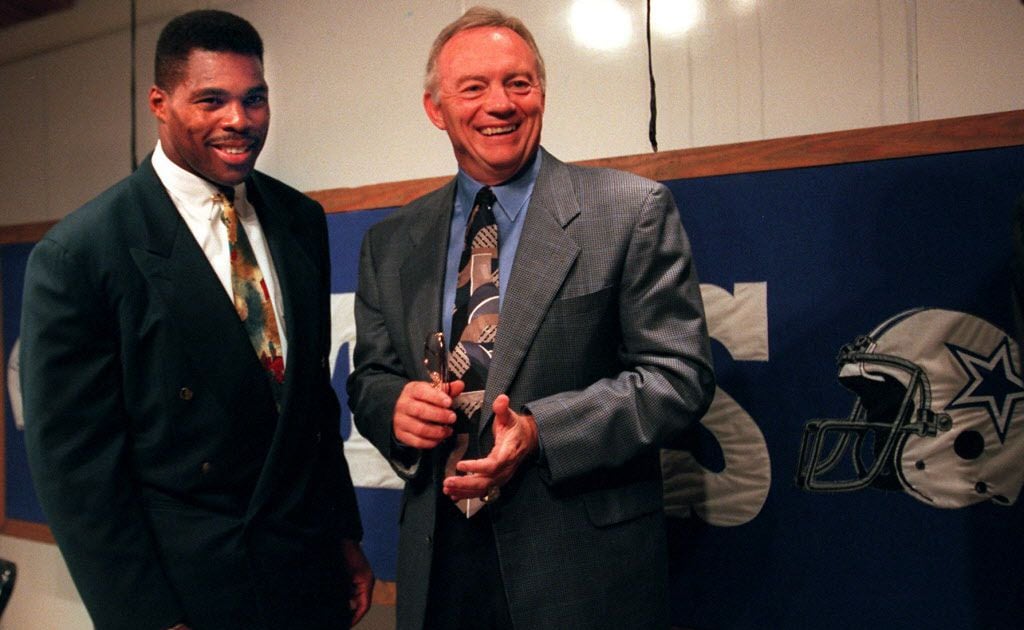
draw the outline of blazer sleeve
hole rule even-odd
[[[541,450],[540,462],[542,474],[551,484],[574,480],[598,471],[619,468],[644,455],[675,443],[692,423],[697,422],[709,406],[715,390],[709,341],[697,277],[688,241],[670,192],[663,185],[653,182],[634,220],[623,263],[617,298],[620,335],[617,361],[624,368],[615,376],[602,379],[584,388],[545,397],[525,405],[537,421]],[[616,339],[601,339],[602,344],[616,343]]]
[[[413,478],[419,469],[420,451],[400,445],[394,437],[392,423],[395,405],[404,386],[410,379],[393,344],[381,303],[380,287],[373,243],[373,229],[363,239],[360,255],[358,286],[354,306],[357,336],[354,354],[355,371],[350,375],[347,384],[348,399],[357,428],[387,459],[397,474],[406,479]]]
[[[183,620],[182,610],[166,576],[140,503],[129,457],[127,418],[123,405],[122,377],[116,328],[85,263],[55,240],[44,239],[35,247],[28,260],[23,297],[20,368],[26,429],[25,436],[30,467],[41,504],[82,598],[98,628],[165,628]]]

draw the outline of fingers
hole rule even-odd
[[[492,405],[492,409],[494,413],[494,421],[503,425],[507,425],[511,420],[509,409],[510,405],[510,398],[505,394],[500,394],[494,401]]]
[[[372,569],[358,542],[348,539],[341,540],[343,557],[351,576],[351,592],[349,604],[352,615],[351,625],[355,625],[366,613],[370,608],[375,580]]]
[[[357,581],[353,583],[354,589],[349,603],[352,616],[351,626],[356,625],[368,611],[371,605],[374,582],[371,575],[370,581]]]
[[[511,411],[508,395],[502,394],[497,397],[492,406],[494,417],[492,428],[495,441],[492,449],[485,458],[459,461],[456,465],[456,469],[461,475],[445,478],[444,489],[446,493],[457,498],[484,497],[492,487],[502,487],[515,473],[527,456],[538,449],[538,439],[536,421],[531,414],[521,414]]]
[[[473,498],[481,498],[487,495],[491,489],[499,485],[496,480],[489,476],[472,474],[470,475],[459,475],[448,477],[444,480],[442,490],[445,495],[454,500],[461,500]]]
[[[396,403],[393,418],[393,429],[395,437],[401,443],[414,448],[427,449],[433,448],[453,433],[451,426],[455,421],[455,413],[450,408],[453,397],[461,393],[463,386],[461,380],[447,385],[447,391],[435,388],[426,382],[411,381],[404,386]]]

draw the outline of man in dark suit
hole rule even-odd
[[[398,626],[404,630],[424,628],[656,628],[668,626],[667,560],[658,449],[676,440],[708,407],[714,389],[708,338],[690,247],[667,188],[630,174],[565,165],[539,146],[544,102],[544,66],[532,36],[520,21],[490,9],[474,8],[440,32],[429,59],[424,106],[431,121],[449,135],[460,170],[451,183],[407,205],[372,228],[363,241],[356,306],[357,341],[348,390],[355,423],[406,480],[402,506],[398,578]],[[424,365],[424,339],[442,329],[450,345],[450,383],[437,365]]]
[[[96,628],[319,629],[347,627],[368,609],[374,577],[360,548],[360,519],[339,433],[339,406],[329,378],[329,261],[325,219],[321,206],[297,191],[253,169],[268,129],[269,111],[260,37],[248,22],[227,12],[197,11],[175,18],[164,29],[157,44],[155,84],[148,99],[159,126],[159,144],[137,171],[58,223],[33,250],[26,271],[21,338],[21,370],[29,460],[41,504]]]

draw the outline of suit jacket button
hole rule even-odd
[[[320,443],[322,439],[322,435],[319,431],[315,433],[315,439],[316,443]]]
[[[200,470],[203,475],[209,474],[212,468],[211,462],[203,462],[200,467]]]
[[[182,387],[179,391],[179,397],[181,400],[188,401],[192,400],[194,393],[190,388],[186,387]]]

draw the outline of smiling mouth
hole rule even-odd
[[[226,142],[222,141],[210,143],[213,148],[228,155],[235,156],[241,156],[246,155],[254,151],[258,145],[258,140],[249,138],[235,138]]]
[[[481,133],[486,136],[502,135],[514,132],[520,127],[517,123],[499,127],[489,127],[481,129]]]

